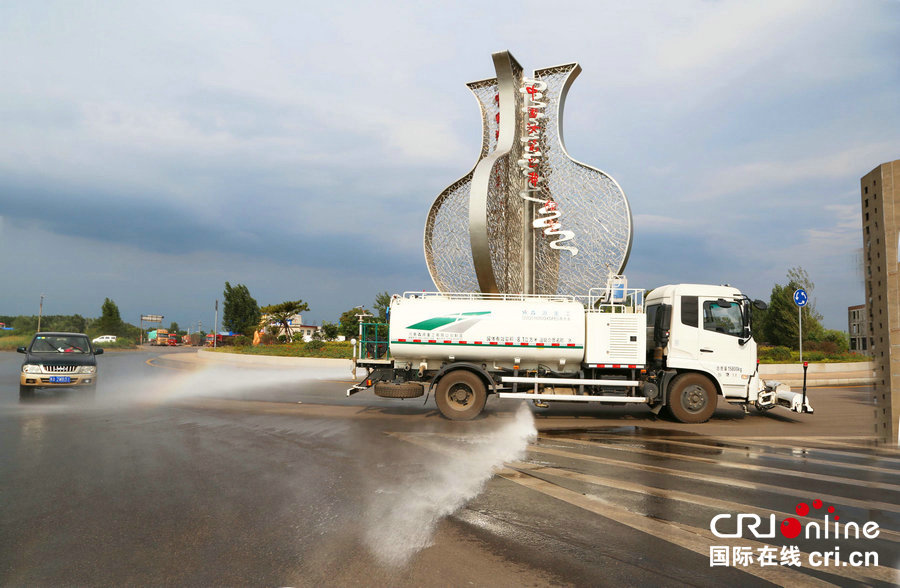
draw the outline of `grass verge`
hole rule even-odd
[[[346,341],[342,342],[323,342],[313,341],[308,343],[301,343],[279,344],[252,346],[227,346],[214,349],[206,348],[206,350],[224,353],[234,353],[250,355],[278,356],[287,357],[300,357],[352,359],[352,344]]]

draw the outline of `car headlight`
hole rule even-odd
[[[81,366],[79,371],[83,374],[92,374],[96,372],[96,366]]]
[[[34,364],[25,364],[22,368],[23,373],[41,373],[41,366]]]

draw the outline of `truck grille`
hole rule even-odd
[[[73,373],[77,372],[78,366],[70,365],[44,365],[42,370],[46,373]]]

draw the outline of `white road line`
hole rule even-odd
[[[816,480],[826,482],[873,488],[895,492],[900,492],[900,485],[847,478],[772,467],[738,463],[698,456],[690,456],[662,451],[651,450],[632,446],[622,446],[610,445],[579,439],[551,437],[553,442],[562,444],[569,443],[631,453],[638,453],[700,463],[708,464],[726,468],[743,470]]]
[[[526,470],[536,473],[546,473],[556,476],[587,483],[670,500],[709,507],[727,512],[751,512],[765,516],[773,514],[780,518],[792,517],[804,523],[813,522],[821,524],[821,520],[810,517],[802,517],[794,513],[789,513],[702,495],[677,490],[654,487],[627,481],[620,478],[613,478],[591,474],[585,474],[556,467],[521,462],[509,465],[520,470]],[[882,527],[879,531],[879,537],[888,541],[900,542],[900,533]],[[839,525],[838,530],[842,529],[843,525],[839,523],[834,523]]]
[[[742,449],[738,447],[724,447],[710,443],[697,443],[680,441],[673,439],[662,439],[655,437],[637,439],[630,437],[624,437],[606,434],[600,435],[591,434],[591,438],[621,440],[626,443],[635,442],[657,444],[666,444],[699,449],[708,449],[726,453],[738,454],[749,457],[761,457],[775,460],[790,461],[801,461],[805,463],[865,471],[896,475],[900,474],[897,468],[885,468],[874,466],[831,461],[813,458],[801,455],[790,455],[779,453],[768,452],[751,449]],[[570,440],[572,437],[560,437],[552,436],[541,436],[542,439],[553,440],[557,439]],[[743,442],[737,440],[719,441],[719,443],[730,443],[739,445]],[[746,445],[765,446],[762,444],[750,443]],[[581,441],[591,441],[586,438]],[[791,447],[799,450],[806,449]],[[820,451],[815,448],[811,451]]]
[[[896,448],[889,446],[879,446],[851,443],[839,439],[854,439],[874,441],[875,437],[841,437],[837,438],[833,437],[776,437],[772,438],[764,437],[746,436],[733,439],[752,440],[761,442],[771,439],[786,441],[811,442],[832,446],[863,450],[873,452],[870,456],[874,456],[884,459],[888,459],[892,461],[900,462],[900,457],[881,457],[881,453],[891,456],[900,456],[900,448]],[[816,447],[817,450],[850,456],[858,455],[858,452],[848,452]],[[795,447],[792,445],[786,445],[784,446]],[[718,438],[721,439],[730,439],[728,438]]]
[[[900,575],[900,570],[884,566],[851,569],[848,573],[842,573],[845,569],[819,568],[820,570],[861,581],[872,579],[889,582],[895,581]],[[585,475],[556,468],[548,468],[537,465],[518,462],[508,465],[513,469],[531,474],[535,473],[546,472],[573,479],[595,483],[590,479],[598,477]],[[676,522],[671,523],[685,530],[705,536],[712,544],[721,545],[722,538],[716,537],[711,531]],[[754,549],[768,544],[740,538],[734,542],[741,546],[747,546],[754,545]],[[675,494],[683,494],[687,502],[696,502],[693,495],[672,491],[660,490],[661,495],[671,492]],[[613,506],[600,497],[586,496],[604,505]],[[621,507],[615,507],[638,517],[646,516]],[[730,503],[740,509],[745,505]],[[803,553],[805,561],[809,561],[807,553]],[[605,516],[606,510],[602,510],[598,514]],[[668,536],[662,536],[658,538],[668,540]]]
[[[684,478],[694,481],[700,480],[711,483],[772,493],[807,499],[807,491],[737,479],[682,471],[670,468],[640,464],[625,461],[550,448],[537,446],[530,446],[528,451],[580,460],[584,460],[599,463]],[[900,512],[900,506],[883,502],[867,501],[825,494],[816,491],[816,498],[835,505],[842,505],[854,507],[866,510],[883,510],[891,512]]]
[[[757,545],[754,541],[715,538],[712,542],[701,534],[699,529],[692,529],[636,514],[617,506],[603,502],[510,468],[505,468],[497,473],[503,478],[546,495],[658,538],[708,558],[711,545],[720,545],[750,547]],[[795,569],[782,566],[762,567],[753,566],[730,568],[752,575],[781,586],[833,586],[835,585],[806,575]]]

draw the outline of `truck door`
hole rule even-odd
[[[741,345],[740,341],[745,332],[740,302],[700,296],[699,301],[700,320],[699,329],[699,360],[705,370],[716,375],[726,398],[747,398],[748,380],[755,370],[755,365],[748,365],[754,362],[748,359],[749,351],[747,344]]]

